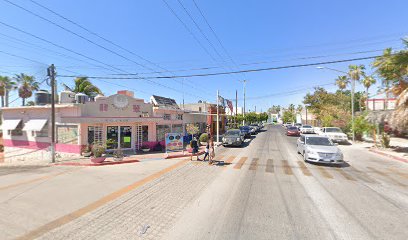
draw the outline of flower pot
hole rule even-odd
[[[205,146],[209,143],[205,142],[200,142],[201,147],[202,146]]]
[[[107,158],[105,157],[93,157],[95,158],[91,158],[91,162],[96,163],[101,163]]]
[[[146,148],[144,149],[140,149],[144,152],[149,152],[150,150],[150,148]]]
[[[123,157],[114,157],[114,159],[112,160],[117,161],[121,161],[125,158]]]
[[[90,157],[92,154],[92,152],[83,152],[83,156],[86,157]]]

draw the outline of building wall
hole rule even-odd
[[[371,110],[391,110],[395,109],[396,103],[396,99],[394,98],[386,99],[383,98],[379,99],[368,99],[367,104],[368,102],[368,109]]]

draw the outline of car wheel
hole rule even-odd
[[[298,149],[298,145],[297,147],[297,153],[300,154],[301,154]]]
[[[306,154],[307,153],[303,152],[303,158],[304,162],[307,162],[307,159]]]

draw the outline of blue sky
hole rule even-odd
[[[54,63],[59,75],[80,75],[110,77],[121,77],[113,74],[136,73],[140,76],[159,76],[155,72],[167,70],[162,76],[231,71],[318,62],[376,55],[382,52],[374,52],[389,47],[402,48],[401,38],[408,35],[406,17],[407,1],[401,0],[379,1],[358,0],[326,1],[321,0],[273,1],[235,1],[195,0],[228,53],[220,45],[195,6],[193,0],[180,0],[205,35],[198,30],[177,0],[165,0],[189,29],[185,28],[162,0],[68,1],[34,0],[45,6],[128,50],[124,51],[94,36],[49,12],[28,0],[9,0],[122,56],[115,55],[18,8],[4,1],[0,0],[0,22],[8,24],[98,61],[96,62],[9,28],[0,23],[0,75],[10,75],[22,72],[33,75],[40,81],[45,77],[47,65]],[[247,79],[247,109],[265,110],[271,105],[299,104],[311,86],[333,83],[338,73],[313,67],[298,68],[251,73],[180,79],[98,79],[92,80],[108,95],[124,88],[135,91],[136,96],[147,100],[151,94],[173,97],[180,103],[184,97],[186,103],[202,99],[214,102],[217,89],[225,98],[232,98],[238,89],[240,106],[242,102],[242,84],[240,80]],[[340,70],[346,70],[349,63],[327,65]],[[57,81],[72,85],[73,79],[60,77]],[[370,61],[359,61],[354,63],[370,65]],[[336,86],[330,85],[327,89],[334,90]],[[209,67],[205,70],[190,70]],[[15,92],[11,100],[17,98]],[[376,93],[376,86],[371,92]],[[19,99],[14,104],[21,104]]]

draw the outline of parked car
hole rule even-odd
[[[251,130],[249,126],[242,126],[239,128],[241,132],[244,136],[244,138],[249,138],[251,137],[251,133],[250,130]]]
[[[300,123],[295,123],[294,126],[296,126],[300,131],[300,129],[302,126],[302,124]]]
[[[241,146],[244,140],[244,138],[239,129],[230,129],[225,133],[223,139],[222,137],[222,142],[223,146]]]
[[[249,125],[249,126],[254,128],[256,132],[259,132],[260,130],[260,128],[258,124],[253,124]]]
[[[304,161],[317,162],[321,163],[342,164],[344,160],[343,154],[339,148],[331,141],[329,137],[325,136],[315,135],[301,135],[297,141],[297,152],[303,155]]]
[[[337,142],[346,143],[348,140],[348,138],[346,134],[342,132],[342,131],[340,128],[336,127],[324,127],[317,133],[320,135],[329,137],[333,142]]]
[[[286,131],[286,135],[289,136],[300,136],[300,132],[298,128],[295,126],[289,126]]]
[[[300,132],[304,134],[306,133],[310,133],[311,134],[315,133],[314,128],[312,126],[308,125],[304,125],[300,128]]]
[[[252,126],[249,126],[251,135],[256,135],[257,133],[256,128]]]

